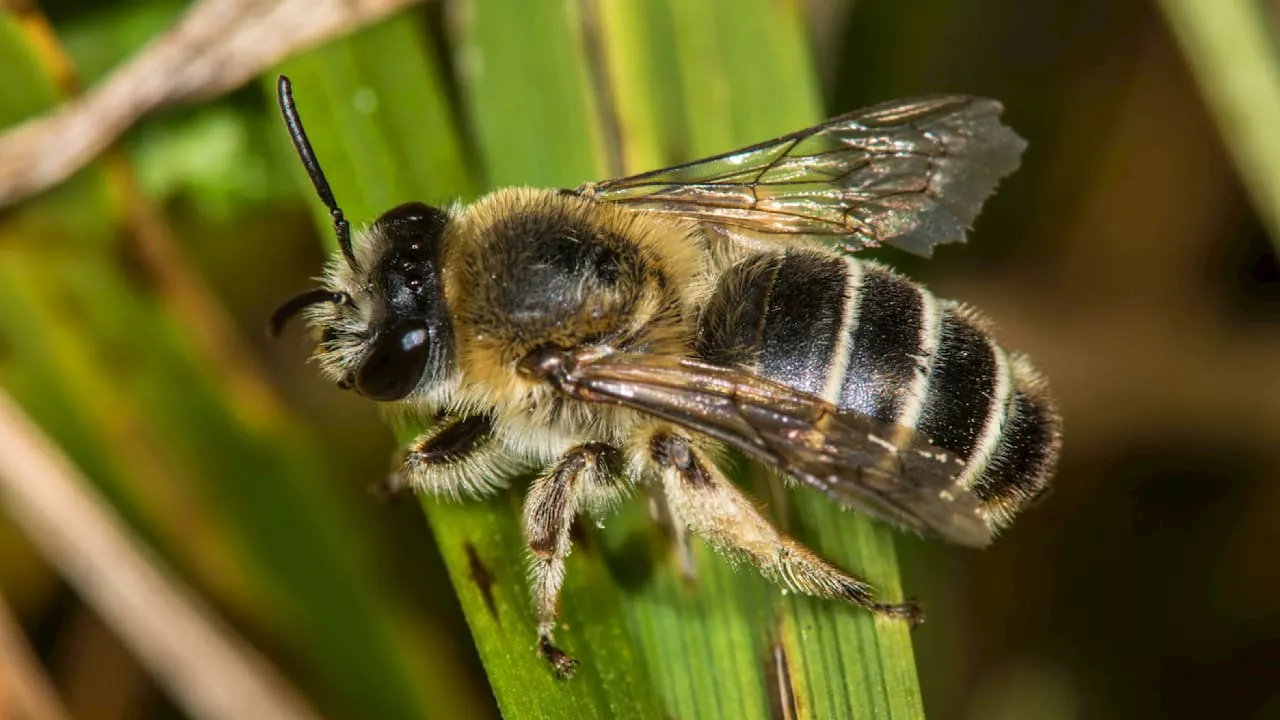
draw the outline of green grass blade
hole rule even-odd
[[[518,494],[504,494],[488,501],[459,506],[424,501],[424,506],[500,704],[506,717],[653,717],[658,714],[641,665],[629,648],[618,595],[599,557],[580,552],[571,561],[563,609],[564,624],[572,628],[563,644],[584,663],[573,683],[558,682],[534,651],[535,627],[525,583],[525,550],[518,522]],[[319,156],[349,217],[367,221],[395,203],[414,198],[437,203],[473,195],[478,184],[462,156],[460,139],[439,71],[422,41],[413,18],[403,17],[287,63],[282,69],[292,77],[299,107]],[[492,11],[486,2],[463,27],[459,46],[476,55],[465,61],[486,69],[463,89],[473,107],[485,107],[486,117],[519,117],[531,125],[510,129],[500,123],[477,122],[475,132],[483,159],[477,166],[490,177],[529,176],[542,183],[562,183],[595,173],[597,155],[589,140],[583,149],[581,133],[589,133],[590,101],[574,69],[582,67],[572,39],[565,39],[572,26],[558,6],[528,17]],[[547,49],[524,63],[523,70],[546,82],[500,86],[487,84],[502,76],[504,58],[493,53],[530,21]],[[562,157],[544,150],[570,144],[565,130],[575,133],[576,148]],[[549,131],[560,118],[561,136]],[[327,231],[328,218],[320,213],[321,226]],[[367,111],[372,98],[377,110]]]
[[[101,488],[116,508],[171,562],[217,600],[233,604],[241,618],[324,686],[316,704],[335,715],[396,718],[438,716],[441,697],[464,711],[480,707],[470,687],[431,628],[411,628],[386,594],[360,514],[340,501],[332,476],[321,460],[324,450],[289,418],[252,416],[213,375],[190,331],[135,259],[128,205],[120,201],[134,194],[121,154],[91,165],[66,184],[9,211],[0,220],[0,382]],[[32,15],[0,12],[0,62],[7,72],[0,88],[0,128],[54,106],[58,91],[31,38]],[[429,697],[422,688],[423,677],[434,677],[443,687]]]
[[[1269,16],[1265,3],[1254,0],[1163,0],[1160,4],[1221,133],[1227,148],[1274,243],[1280,246],[1280,135],[1275,131],[1280,125],[1280,48],[1275,30],[1277,21],[1274,6]]]
[[[367,34],[288,63],[300,107],[323,163],[350,217],[367,221],[394,203],[412,197],[439,203],[478,187],[521,185],[567,187],[605,176],[616,162],[637,170],[732,148],[822,119],[797,4],[753,0],[747,3],[649,3],[619,0],[579,3],[530,3],[520,0],[458,2],[451,37],[468,132],[477,150],[471,178],[463,167],[427,157],[425,145],[458,143],[456,138],[416,132],[385,133],[386,118],[401,113],[391,99],[435,99],[412,116],[452,117],[435,68],[421,69],[407,49],[393,68],[336,59],[369,41]],[[533,652],[534,626],[524,579],[525,550],[517,520],[520,492],[455,507],[423,502],[499,703],[507,717],[711,717],[766,718],[790,711],[801,717],[922,717],[907,628],[843,605],[786,595],[747,567],[735,572],[723,559],[695,544],[696,584],[683,583],[668,542],[649,519],[641,496],[600,531],[588,528],[568,564],[559,641],[583,662],[577,678],[559,684]],[[900,597],[891,532],[803,491],[771,497],[771,484],[752,483],[758,497],[773,501],[778,520],[827,556],[863,574],[892,598]],[[379,98],[377,118],[357,118],[349,100],[364,89]],[[406,184],[395,177],[394,164],[430,167],[432,177]],[[357,167],[356,158],[371,158],[376,169]],[[388,56],[396,46],[379,36]]]
[[[602,2],[607,45],[639,46],[644,56],[611,58],[616,107],[625,119],[631,111],[648,116],[622,122],[622,146],[674,149],[678,152],[627,156],[637,171],[741,146],[817,122],[823,118],[803,31],[799,3],[759,1],[724,3],[667,3],[666,14],[652,3]],[[731,623],[702,633],[714,669],[704,675],[695,669],[664,688],[675,708],[701,716],[711,710],[708,699],[724,692],[723,676],[728,672],[745,679],[754,673],[764,681],[735,688],[736,697],[721,698],[749,716],[786,705],[803,717],[922,717],[923,712],[908,630],[902,623],[882,620],[838,604],[794,596],[784,598],[760,579],[739,577],[736,590],[742,611],[754,620],[730,647],[748,648],[749,655],[725,652],[724,636],[736,634]],[[901,598],[892,530],[842,510],[802,488],[779,496],[765,483],[755,482],[758,497],[774,500],[775,518],[825,556],[864,575],[891,598]],[[646,633],[657,640],[650,648],[650,661],[680,653],[698,634],[697,625],[711,619],[697,612],[684,616],[683,633],[672,628]],[[699,567],[712,593],[733,581],[721,576],[722,559],[714,558]],[[652,613],[635,615],[638,625],[659,625],[661,618]],[[790,700],[778,681],[789,669]],[[675,48],[675,63],[650,59],[672,57],[664,48]],[[760,696],[752,702],[742,688],[749,687]],[[628,96],[627,88],[637,88],[642,92]]]
[[[460,2],[455,50],[465,97],[474,122],[483,167],[491,188],[519,185],[538,187],[571,187],[605,172],[604,150],[597,107],[588,72],[589,59],[582,44],[581,16],[570,3],[527,3],[509,0]]]

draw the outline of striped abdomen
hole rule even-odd
[[[975,312],[952,302],[938,300],[924,288],[876,264],[807,249],[795,249],[782,254],[760,254],[741,261],[725,273],[701,314],[698,329],[698,352],[707,362],[752,369],[755,374],[825,398],[840,408],[913,428],[965,462],[964,479],[983,502],[989,525],[1005,526],[1019,508],[1045,488],[1056,463],[1060,424],[1043,382],[1023,357],[1008,354],[995,343],[983,321]]]

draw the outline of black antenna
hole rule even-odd
[[[328,302],[341,305],[349,302],[349,298],[344,294],[321,288],[305,291],[285,302],[273,313],[268,323],[268,334],[275,339],[281,335],[286,324],[292,317],[305,308],[316,304]]]
[[[351,268],[359,270],[359,266],[353,252],[349,224],[341,210],[337,205],[335,198],[315,155],[299,117],[293,97],[291,82],[286,76],[280,75],[277,82],[278,100],[292,142],[320,199],[330,212],[339,245],[343,254]]]

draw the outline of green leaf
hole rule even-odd
[[[619,598],[600,559],[575,558],[565,593],[564,622],[581,633],[565,646],[584,663],[573,683],[559,683],[534,651],[535,627],[526,589],[524,543],[518,523],[518,496],[505,494],[484,502],[461,506],[423,503],[501,707],[508,717],[654,717],[658,710],[641,666],[629,648]],[[291,76],[300,113],[335,192],[350,217],[369,219],[399,202],[415,197],[438,203],[473,194],[474,179],[460,152],[462,145],[440,72],[422,43],[423,32],[414,18],[405,16],[286,63],[281,71]],[[561,167],[540,154],[523,152],[516,155],[551,168]],[[506,136],[485,139],[515,149],[521,141]],[[560,93],[570,95],[575,88],[571,82],[561,82]],[[562,107],[573,107],[573,98],[552,97]],[[482,25],[466,32],[507,32]],[[327,233],[328,216],[320,210],[316,216]],[[544,34],[548,45],[564,39]],[[487,22],[490,17],[481,13],[476,22]],[[566,56],[566,68],[578,58]],[[301,185],[311,191],[299,170]]]
[[[153,257],[143,258],[141,236],[156,225],[136,222],[142,209],[126,158],[114,151],[56,189],[4,212],[0,227],[0,383],[100,487],[119,512],[175,567],[304,671],[325,691],[313,695],[326,714],[383,718],[449,716],[482,708],[439,628],[415,626],[385,591],[388,581],[377,572],[371,532],[357,510],[342,502],[334,475],[321,459],[325,450],[270,397],[249,398],[227,385],[196,336],[198,319],[184,315]],[[44,35],[34,10],[0,12],[0,63],[6,70],[0,88],[0,128],[50,108],[60,99],[48,58],[59,53],[55,37]],[[428,697],[421,678],[433,677],[443,686]],[[439,710],[442,698],[454,707]]]
[[[443,78],[419,40],[379,28],[286,63],[302,117],[332,184],[349,217],[369,221],[392,204],[412,197],[439,203],[484,186],[570,187],[623,170],[636,171],[731,148],[811,124],[822,118],[797,3],[759,0],[696,3],[603,0],[581,3],[476,0],[456,4],[449,40],[462,106],[451,105]],[[583,663],[573,680],[558,682],[534,651],[534,620],[525,583],[526,556],[517,512],[527,478],[514,491],[468,505],[423,504],[505,717],[796,717],[915,718],[923,716],[907,626],[838,603],[785,594],[749,568],[732,569],[724,559],[695,543],[696,582],[684,582],[670,543],[648,517],[642,493],[602,529],[589,528],[568,563],[558,641]],[[737,474],[762,500],[769,500],[778,523],[841,565],[864,575],[892,599],[900,597],[891,531],[802,490],[788,491],[744,471]],[[376,113],[360,117],[352,99],[366,90],[378,98]],[[472,138],[477,156],[466,161],[459,136]],[[371,47],[393,61],[379,66]]]
[[[1225,143],[1253,201],[1275,244],[1280,248],[1280,135],[1275,131],[1280,125],[1280,53],[1277,49],[1275,10],[1268,16],[1266,4],[1250,0],[1218,0],[1212,3],[1195,0],[1162,0],[1161,7],[1216,121]]]
[[[666,18],[644,3],[605,3],[603,27],[625,33],[645,32],[648,58],[664,57],[663,48],[676,47],[679,63],[646,63],[636,58],[613,62],[619,109],[627,108],[626,88],[679,88],[679,94],[640,104],[654,120],[620,124],[634,135],[682,112],[683,137],[652,138],[649,146],[685,148],[683,157],[655,156],[637,159],[633,172],[749,144],[821,121],[815,75],[806,51],[799,4],[756,0],[730,3],[687,3],[671,0]],[[790,702],[802,717],[922,717],[923,712],[908,631],[902,623],[881,620],[841,604],[797,596],[784,597],[760,578],[739,577],[740,612],[754,621],[745,628],[732,626],[695,628],[686,616],[684,634],[675,628],[649,636],[680,641],[654,646],[650,661],[679,652],[679,646],[701,636],[706,653],[716,657],[716,670],[679,685],[673,677],[668,690],[680,715],[705,716],[717,709],[709,699],[721,693],[720,706],[736,701],[740,710],[763,717],[766,709]],[[901,598],[892,532],[883,525],[841,510],[803,488],[780,493],[766,482],[755,482],[758,497],[773,500],[774,517],[785,528],[826,557],[865,576],[891,598]],[[716,586],[729,587],[727,578],[714,577],[724,562],[713,557],[698,570]],[[764,675],[727,691],[721,679],[727,666],[741,679]],[[737,636],[730,645],[749,649],[749,655],[723,652],[725,635]],[[780,695],[778,671],[789,674],[790,701]],[[765,691],[754,704],[743,688]],[[623,144],[639,145],[646,141],[629,136]],[[647,23],[635,21],[645,12],[640,6],[649,7]],[[637,623],[660,622],[657,618],[639,617]],[[694,622],[708,620],[694,612]]]

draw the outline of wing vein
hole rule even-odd
[[[897,101],[836,117],[822,124],[724,154],[624,178],[584,185],[577,191],[581,196],[737,231],[746,240],[760,236],[814,238],[846,252],[885,244],[926,256],[939,244],[961,241],[997,182],[1017,168],[1025,142],[999,120],[1001,105],[991,100],[954,96]]]

